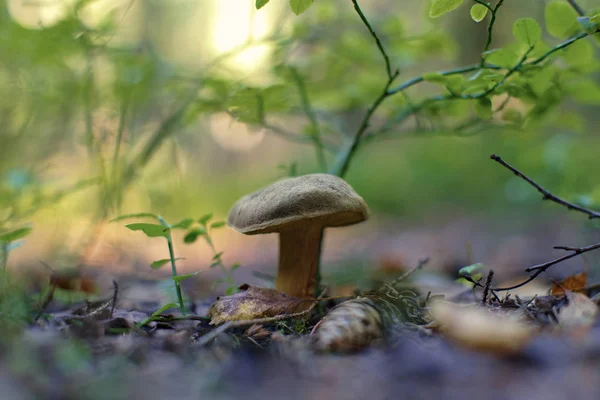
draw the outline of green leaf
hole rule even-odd
[[[230,114],[240,121],[246,123],[253,124],[257,124],[264,121],[264,100],[261,91],[255,88],[248,87],[240,90],[231,96],[227,103],[227,108]]]
[[[485,266],[481,263],[477,263],[461,268],[458,273],[460,277],[465,277],[463,276],[472,277],[473,273],[479,270]]]
[[[470,11],[470,15],[472,19],[476,22],[480,22],[484,19],[487,14],[488,10],[489,9],[481,4],[476,4],[471,7]]]
[[[180,284],[185,280],[190,278],[199,274],[204,271],[199,271],[194,273],[181,275],[171,277],[172,280],[179,285]]]
[[[127,219],[140,218],[152,218],[158,220],[158,215],[151,213],[134,213],[132,214],[128,214],[120,216],[117,217],[109,221],[110,223],[119,221]]]
[[[223,252],[219,252],[213,256],[212,260],[216,260],[220,259],[221,255],[222,257]]]
[[[590,104],[595,105],[600,104],[600,88],[593,80],[589,79],[585,79],[568,85],[568,89],[567,89],[572,97],[579,102],[585,104]]]
[[[178,222],[171,227],[173,229],[188,229],[194,222],[195,221],[191,218],[186,218]]]
[[[222,227],[226,225],[226,222],[224,221],[219,221],[212,223],[210,226],[211,229],[214,229]]]
[[[269,1],[270,0],[256,0],[255,5],[255,6],[257,10],[261,8],[266,5]]]
[[[25,228],[21,228],[6,232],[0,234],[0,243],[9,243],[17,240],[22,238],[26,236],[32,231],[32,227],[23,227]]]
[[[193,243],[197,240],[198,236],[204,235],[207,231],[203,228],[197,228],[190,231],[185,235],[184,239],[184,243],[189,244]]]
[[[461,75],[453,75],[451,76],[447,76],[446,82],[445,85],[447,89],[451,92],[456,94],[460,94],[462,92],[464,84],[465,84],[465,77]]]
[[[290,7],[294,14],[299,15],[301,14],[309,8],[314,2],[314,0],[290,0]]]
[[[132,231],[142,231],[146,236],[151,237],[163,237],[168,238],[170,233],[170,229],[164,226],[155,224],[139,223],[129,224],[125,226]]]
[[[170,262],[170,259],[168,257],[167,259],[163,259],[157,260],[151,263],[150,267],[153,269],[158,269]],[[174,259],[175,261],[180,260],[185,260],[185,258],[179,257],[178,257]]]
[[[204,215],[198,219],[198,221],[199,223],[204,225],[205,224],[213,217],[213,213],[209,213],[205,215]]]
[[[593,34],[600,29],[600,14],[598,14],[592,17],[578,17],[577,20],[580,25],[584,30],[585,32],[589,34]]]
[[[531,46],[535,45],[539,41],[541,37],[541,30],[538,23],[534,19],[530,18],[523,18],[514,22],[513,27],[513,35],[522,43]]]
[[[589,41],[579,40],[569,46],[563,50],[563,57],[565,61],[569,64],[573,66],[580,66],[595,63],[596,61],[594,57],[594,49]]]
[[[235,263],[237,264],[233,264],[230,268],[230,271],[234,271],[240,267],[240,264],[239,263]]]
[[[519,60],[518,54],[513,51],[506,48],[502,48],[489,51],[484,54],[486,62],[500,66],[500,67],[509,68],[513,67]]]
[[[169,303],[164,305],[151,315],[154,316],[156,316],[161,314],[168,309],[177,308],[179,307],[179,304],[175,303]]]
[[[491,99],[487,97],[482,97],[484,98],[478,99],[475,101],[474,106],[475,111],[479,117],[483,119],[487,119],[491,118],[493,113],[492,110],[492,104]]]
[[[452,11],[462,4],[463,0],[432,0],[431,6],[429,12],[429,18],[436,18],[441,16],[448,12]]]
[[[547,31],[553,36],[562,39],[566,38],[577,32],[579,28],[579,22],[577,21],[578,15],[576,11],[566,2],[560,1],[555,1],[548,3],[545,9],[545,23]]]

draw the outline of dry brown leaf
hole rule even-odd
[[[219,325],[225,322],[230,321],[250,320],[260,318],[271,317],[296,313],[304,311],[312,305],[313,301],[309,299],[302,299],[288,296],[273,289],[261,288],[245,284],[239,287],[241,291],[232,295],[218,298],[211,306],[209,310],[212,325]]]
[[[461,306],[457,304],[439,301],[432,304],[432,316],[444,335],[461,346],[475,350],[489,352],[497,354],[515,354],[537,333],[535,328],[503,312],[493,313],[487,310],[473,306]]]
[[[551,292],[552,295],[560,295],[565,293],[565,290],[570,291],[579,291],[585,287],[587,282],[587,272],[583,272],[568,277],[562,281],[552,287]]]
[[[585,295],[583,294],[567,291],[566,295],[569,302],[564,306],[560,308],[558,315],[558,324],[563,329],[583,329],[591,328],[595,322],[598,312],[598,307],[595,302]]]

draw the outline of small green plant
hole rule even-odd
[[[171,279],[173,280],[180,309],[182,313],[185,313],[185,307],[181,290],[181,282],[198,274],[203,271],[188,274],[178,275],[176,267],[176,261],[183,259],[179,257],[175,257],[171,232],[176,229],[187,231],[184,237],[184,243],[189,244],[194,243],[199,237],[203,238],[213,252],[211,268],[218,267],[224,272],[225,278],[216,282],[217,284],[224,283],[228,285],[225,291],[226,294],[231,294],[237,292],[237,287],[234,282],[233,277],[233,271],[239,267],[239,263],[228,267],[224,264],[221,257],[224,252],[217,252],[210,234],[212,230],[225,226],[225,221],[215,221],[210,223],[213,214],[207,214],[196,220],[192,218],[185,218],[174,224],[169,224],[164,218],[159,215],[148,213],[126,214],[110,221],[112,222],[121,221],[127,219],[131,219],[150,218],[156,220],[160,224],[148,223],[133,223],[125,226],[132,231],[140,231],[150,238],[159,237],[166,238],[169,252],[169,258],[154,261],[149,265],[153,269],[158,269],[169,263],[170,263],[172,271]],[[163,313],[166,309],[178,306],[174,303],[170,303],[158,310]]]
[[[151,238],[158,237],[166,238],[169,252],[169,258],[154,261],[150,266],[153,269],[158,269],[170,262],[172,271],[172,279],[174,283],[179,306],[182,313],[185,313],[185,307],[180,286],[183,281],[201,272],[201,271],[189,274],[178,275],[176,267],[176,261],[180,259],[175,257],[174,252],[171,231],[175,229],[187,229],[193,224],[194,220],[190,218],[183,219],[175,224],[168,224],[162,216],[150,213],[125,214],[110,221],[113,222],[130,219],[150,218],[156,220],[160,224],[144,223],[132,223],[125,226],[132,231],[141,231],[147,236]]]
[[[216,221],[209,223],[213,216],[212,214],[206,214],[191,225],[187,233],[184,238],[184,242],[188,244],[194,243],[201,236],[212,251],[213,255],[212,262],[210,266],[212,268],[219,267],[224,274],[224,278],[217,280],[215,284],[225,283],[227,286],[224,293],[228,295],[239,291],[233,279],[233,272],[241,265],[237,263],[230,266],[229,267],[223,262],[222,257],[223,252],[218,252],[211,237],[211,233],[213,229],[217,229],[225,226],[225,221]]]

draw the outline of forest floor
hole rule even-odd
[[[325,326],[317,326],[324,315],[345,299],[323,301],[310,312],[295,318],[284,318],[253,326],[234,326],[215,335],[217,326],[209,323],[217,293],[190,298],[185,318],[173,307],[151,321],[147,319],[166,302],[164,282],[120,273],[114,276],[118,289],[115,302],[112,294],[93,301],[67,301],[58,295],[44,303],[44,310],[26,325],[6,321],[0,339],[0,391],[2,399],[254,399],[382,399],[403,398],[434,399],[565,399],[600,399],[600,323],[597,317],[596,290],[583,288],[590,283],[577,281],[578,273],[571,268],[558,286],[543,276],[506,297],[506,293],[489,291],[484,302],[484,287],[473,291],[456,281],[456,271],[446,271],[436,263],[427,265],[394,287],[418,306],[418,318],[402,312],[387,319],[390,309],[378,306],[379,297],[362,292],[373,307],[348,312],[329,332],[341,346],[319,346]],[[390,282],[390,264],[397,269],[395,277],[411,271],[404,261],[396,265],[388,258],[382,260],[371,280],[374,287]],[[533,260],[551,259],[539,245],[511,254],[522,270]],[[559,220],[555,229],[536,230],[550,249],[559,230],[574,233],[573,226]],[[370,336],[353,322],[362,316],[380,325],[380,334]],[[337,295],[352,296],[346,287],[338,288]],[[382,249],[371,248],[380,255],[388,254],[389,244]],[[498,287],[484,284],[488,269],[482,269],[481,286]],[[481,258],[493,259],[488,251]],[[440,241],[439,230],[433,237]]]

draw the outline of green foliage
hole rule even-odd
[[[2,233],[0,233],[0,244],[7,244],[18,240],[26,236],[30,233],[31,233],[32,228],[28,227],[23,227],[25,228],[21,228],[6,232]]]
[[[151,263],[150,267],[153,269],[159,269],[171,261],[171,259],[159,259],[161,260],[157,260]],[[176,257],[174,260],[174,261],[181,260],[185,260],[185,258],[180,257]]]
[[[470,15],[472,19],[476,22],[480,22],[484,19],[487,14],[488,10],[488,8],[483,5],[479,4],[476,4],[471,7],[470,11]]]
[[[255,5],[255,6],[257,10],[261,8],[266,5],[269,1],[270,0],[256,0]]]
[[[297,15],[299,15],[306,11],[314,2],[314,0],[290,0],[290,7],[293,12]]]
[[[590,34],[594,33],[600,29],[600,14],[597,14],[591,17],[578,17],[577,20],[586,33]]]
[[[197,219],[199,226],[195,225],[190,226],[188,231],[184,237],[184,243],[189,244],[195,243],[200,236],[209,247],[213,253],[212,264],[211,262],[210,268],[218,267],[223,273],[224,277],[216,281],[215,284],[226,283],[225,294],[232,294],[238,291],[238,285],[235,284],[233,277],[233,272],[241,265],[235,264],[229,267],[223,262],[222,258],[223,252],[218,252],[215,247],[211,234],[212,230],[220,228],[226,225],[225,221],[218,221],[210,222],[213,217],[212,213],[203,216]],[[195,274],[191,274],[189,278]]]
[[[540,40],[541,36],[541,30],[538,24],[534,19],[530,18],[524,18],[516,21],[513,25],[513,34],[520,42],[529,46],[533,46]]]
[[[564,39],[575,34],[579,28],[578,17],[577,12],[564,1],[553,1],[548,3],[545,9],[545,22],[547,31],[553,36],[560,39]]]
[[[151,238],[158,237],[170,238],[170,228],[166,228],[166,227],[162,225],[143,223],[135,223],[126,225],[127,228],[133,231],[141,231],[147,236]]]
[[[463,3],[463,0],[432,0],[429,12],[429,17],[436,18],[441,16],[455,9]]]

